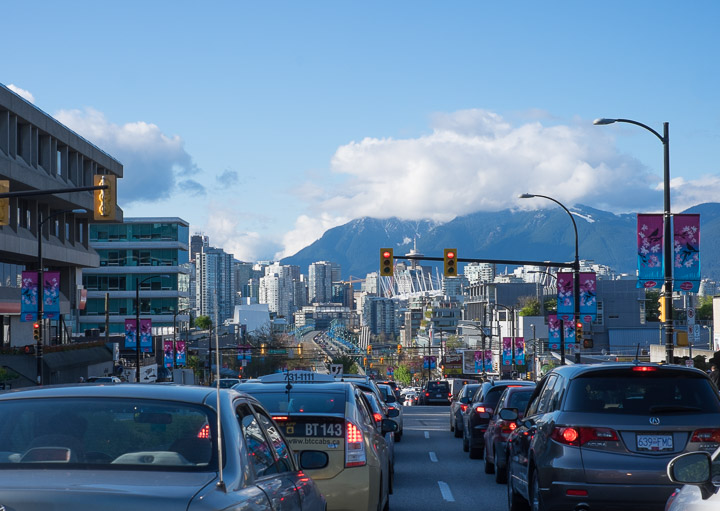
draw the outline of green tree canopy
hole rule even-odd
[[[532,298],[525,301],[524,305],[519,312],[519,316],[541,316],[541,308],[539,300],[535,298]]]
[[[394,377],[395,381],[399,382],[405,386],[409,386],[411,383],[411,374],[408,367],[405,365],[400,365],[395,369],[394,373]]]
[[[202,316],[198,316],[195,320],[195,326],[200,329],[203,330],[208,330],[212,328],[212,322],[209,316],[205,315],[200,315]]]

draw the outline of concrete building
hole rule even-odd
[[[299,274],[299,268],[275,263],[265,267],[265,276],[260,278],[259,291],[259,303],[263,303],[268,304],[270,312],[277,316],[286,318],[292,315],[296,309],[294,301],[294,283],[293,275]]]
[[[209,316],[213,324],[221,324],[233,317],[236,303],[236,296],[235,275],[233,261],[233,255],[226,253],[222,248],[204,247],[195,261],[196,267],[196,308],[198,315]]]
[[[363,306],[362,322],[364,326],[368,326],[372,335],[379,335],[383,334],[389,337],[393,337],[399,335],[399,325],[397,319],[397,311],[398,305],[397,301],[389,298],[367,296],[364,301]]]
[[[308,274],[308,303],[313,304],[330,303],[332,298],[332,284],[333,264],[326,261],[319,261],[309,265]]]
[[[136,319],[136,291],[139,283],[140,314],[143,319],[151,319],[154,329],[179,327],[189,321],[190,276],[188,265],[188,222],[176,217],[162,218],[126,218],[122,224],[92,224],[90,230],[90,243],[100,257],[99,268],[84,269],[82,273],[83,285],[87,292],[87,304],[80,318],[78,331],[96,330],[104,331],[106,324],[106,294],[108,298],[109,330],[110,334],[122,334],[125,330],[125,319]]]
[[[43,266],[48,271],[60,271],[60,316],[49,321],[43,340],[59,343],[68,342],[67,332],[71,331],[77,317],[79,288],[81,281],[80,269],[99,266],[99,257],[89,243],[89,224],[93,219],[93,191],[71,191],[71,192],[15,197],[9,199],[9,208],[1,216],[8,215],[7,224],[0,227],[0,332],[5,343],[15,345],[33,343],[32,322],[20,322],[20,272],[37,270],[39,266],[39,238],[41,238]],[[122,179],[123,167],[120,162],[5,87],[0,84],[0,180],[8,180],[10,192],[21,191],[66,190],[93,186],[95,175],[112,175]],[[122,211],[118,208],[118,215],[122,219]]]

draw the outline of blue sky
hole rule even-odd
[[[361,216],[446,219],[479,210],[553,207],[539,199],[518,201],[519,192],[551,195],[569,206],[579,203],[617,212],[662,210],[662,143],[645,130],[631,125],[592,126],[595,117],[633,118],[662,132],[662,122],[669,121],[673,211],[720,198],[720,72],[718,66],[720,3],[713,1],[500,2],[438,1],[135,1],[111,2],[42,0],[32,3],[2,2],[4,50],[0,81],[123,162],[126,175],[119,185],[119,201],[127,216],[178,216],[190,222],[192,231],[208,233],[211,242],[243,260],[271,259],[291,254],[319,238],[326,229]]]

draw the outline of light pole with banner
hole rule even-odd
[[[140,383],[140,353],[141,349],[140,342],[141,344],[140,335],[140,295],[139,297],[140,286],[145,282],[157,278],[169,278],[169,275],[152,275],[141,280],[137,276],[135,280],[136,286],[136,297],[135,301],[136,313],[135,334],[136,350],[136,383]]]

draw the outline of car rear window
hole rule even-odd
[[[507,402],[506,407],[510,408],[514,408],[522,413],[526,409],[529,399],[533,392],[535,388],[531,388],[531,389],[512,392],[509,397]]]
[[[260,401],[267,411],[272,414],[301,413],[330,413],[345,414],[345,397],[344,393],[334,392],[305,392],[293,390],[289,392],[281,391],[271,391],[265,392],[249,391],[247,392]]]
[[[490,389],[487,393],[483,402],[486,406],[494,407],[498,403],[500,398],[502,394],[506,388],[505,386],[497,386]]]
[[[449,392],[450,387],[448,383],[446,382],[429,382],[428,385],[428,390],[433,391],[440,391]]]
[[[571,381],[564,409],[568,411],[583,412],[597,412],[623,414],[696,413],[720,413],[720,401],[709,380],[689,373],[672,373],[665,371],[634,372],[625,370],[622,374],[609,375],[602,372],[593,373],[575,379]]]

